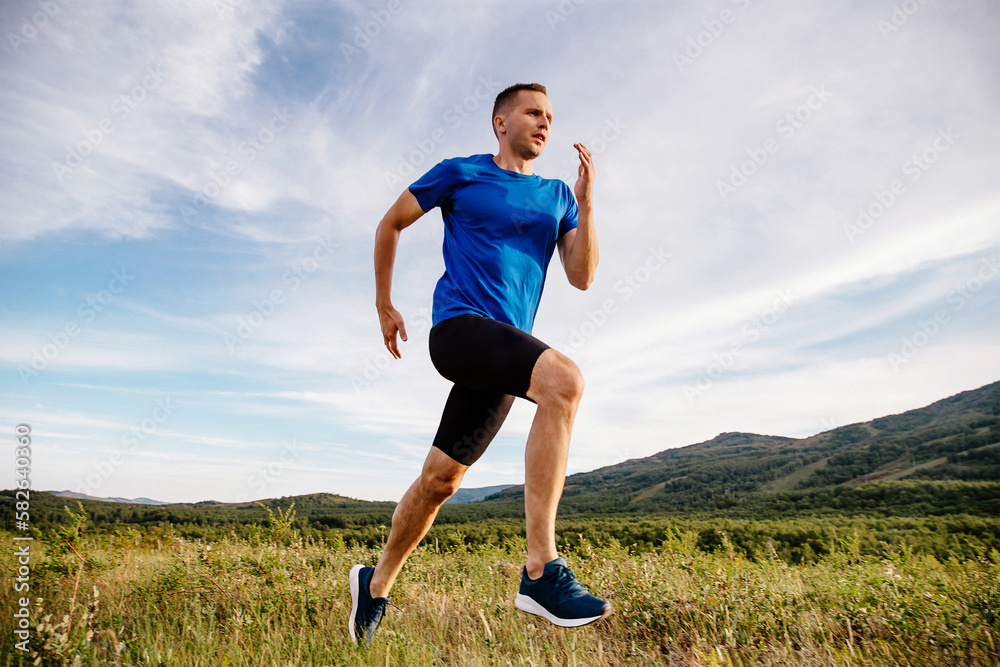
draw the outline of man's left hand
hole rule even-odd
[[[574,193],[579,204],[586,203],[590,203],[593,192],[593,186],[596,174],[592,153],[581,142],[573,145],[578,150],[580,161],[580,165],[578,171],[578,179],[574,188]]]

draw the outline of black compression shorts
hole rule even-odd
[[[433,445],[459,463],[470,466],[482,455],[500,428],[516,396],[526,398],[534,365],[548,346],[533,336],[513,326],[489,318],[469,314],[444,320],[432,328],[429,335],[430,358],[441,376],[455,383],[447,401]]]

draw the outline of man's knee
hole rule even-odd
[[[433,455],[433,460],[426,463],[421,475],[421,485],[424,495],[433,502],[442,503],[453,495],[460,487],[465,472],[450,460],[443,452],[435,451]]]
[[[424,474],[422,478],[422,485],[426,496],[433,501],[438,503],[442,503],[456,493],[461,485],[461,479],[454,477]]]
[[[532,377],[532,389],[535,395],[531,397],[537,402],[560,402],[574,405],[578,403],[583,394],[584,382],[582,374],[578,366],[568,357],[550,348],[541,356]]]

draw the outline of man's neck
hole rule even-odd
[[[518,173],[524,175],[533,175],[533,158],[524,159],[501,147],[499,153],[493,157],[495,164],[502,169]]]

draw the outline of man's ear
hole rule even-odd
[[[494,118],[493,122],[495,131],[498,135],[505,132],[505,119],[503,115],[497,114]]]

